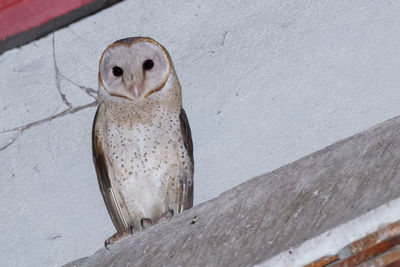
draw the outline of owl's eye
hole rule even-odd
[[[154,64],[153,60],[149,59],[145,60],[147,61],[144,61],[143,65],[143,69],[145,70],[149,70],[153,68]]]
[[[117,77],[121,76],[123,73],[123,72],[122,68],[121,68],[117,66],[115,66],[114,68],[113,66],[112,72],[113,70],[113,75]]]

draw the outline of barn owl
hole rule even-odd
[[[193,179],[194,165],[191,132],[186,114],[182,106],[181,87],[169,54],[165,48],[153,39],[145,37],[134,37],[119,40],[108,46],[102,55],[99,64],[99,103],[94,120],[92,134],[93,157],[100,189],[109,214],[117,232],[105,241],[106,246],[139,229],[158,222],[193,206]]]

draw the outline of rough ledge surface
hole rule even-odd
[[[400,196],[400,137],[400,117],[396,117],[358,134],[343,140],[272,172],[254,178],[222,194],[218,197],[176,216],[169,222],[163,223],[140,232],[115,244],[109,251],[103,248],[92,256],[80,259],[65,266],[140,266],[144,265],[157,266],[163,265],[174,266],[238,266],[258,264],[287,249],[298,246],[305,241]]]

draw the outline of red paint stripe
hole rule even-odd
[[[85,5],[96,0],[22,0],[0,0],[0,41],[8,37],[25,31],[38,26],[48,21]]]

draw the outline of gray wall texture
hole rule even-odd
[[[209,200],[251,178],[278,168],[335,142],[400,114],[400,1],[381,1],[365,0],[343,1],[318,0],[303,1],[277,0],[248,2],[239,0],[204,1],[182,0],[163,1],[137,0],[121,2],[32,43],[3,53],[0,57],[0,200],[0,228],[2,264],[9,266],[48,266],[61,265],[94,252],[115,230],[108,215],[98,187],[91,156],[91,129],[95,108],[95,94],[99,59],[106,46],[116,40],[130,36],[150,36],[164,45],[170,53],[183,89],[183,104],[189,118],[194,142],[195,174],[195,205]],[[279,204],[269,212],[280,212],[285,198],[270,197]],[[295,195],[301,187],[300,181],[298,186],[284,187],[287,195]],[[328,202],[336,196],[320,194]],[[328,181],[321,186],[330,188]]]

